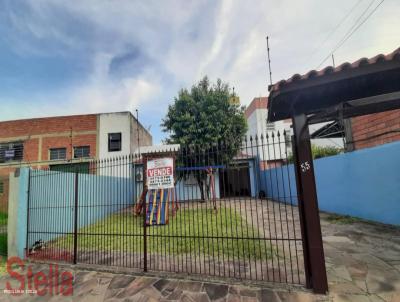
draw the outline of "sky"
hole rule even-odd
[[[330,56],[333,50],[336,64],[391,52],[400,46],[400,0],[351,0],[268,0],[172,1],[135,1],[85,0],[81,1],[13,0],[0,0],[0,120],[75,114],[139,110],[139,120],[153,134],[153,143],[160,143],[165,136],[159,124],[181,88],[189,88],[206,74],[212,82],[219,78],[233,86],[243,105],[248,105],[254,97],[269,95],[267,88],[269,83],[266,36],[270,36],[270,46],[272,77],[273,82],[332,64]],[[352,28],[366,18],[380,2],[381,6],[341,45],[342,39],[352,32]]]

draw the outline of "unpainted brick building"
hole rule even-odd
[[[66,116],[28,119],[0,122],[0,211],[5,211],[8,203],[8,178],[10,173],[23,166],[30,166],[34,168],[49,168],[55,170],[72,163],[80,163],[84,169],[87,161],[94,158],[105,158],[133,153],[139,146],[152,146],[152,136],[136,119],[130,112],[112,113]]]

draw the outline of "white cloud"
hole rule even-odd
[[[253,97],[267,94],[268,77],[266,35],[270,35],[273,78],[274,82],[297,73],[303,73],[315,68],[341,38],[369,2],[365,0],[333,36],[310,59],[310,53],[320,46],[327,35],[358,0],[319,1],[315,0],[289,1],[246,1],[234,0],[212,1],[145,1],[70,1],[56,2],[45,0],[31,0],[29,13],[22,14],[18,7],[8,13],[12,25],[6,38],[11,48],[20,55],[31,56],[51,54],[73,55],[87,63],[89,71],[72,84],[54,91],[50,85],[37,92],[28,92],[29,99],[19,100],[0,94],[0,103],[18,101],[24,105],[24,112],[8,108],[2,110],[0,118],[90,112],[132,110],[137,107],[146,112],[154,130],[165,113],[166,108],[180,88],[190,86],[204,75],[209,75],[212,80],[220,78],[234,86],[243,104],[248,104]],[[337,64],[346,61],[352,61],[364,56],[370,57],[378,53],[387,53],[400,46],[400,3],[396,0],[386,0],[378,10],[335,54]],[[142,63],[140,67],[122,75],[109,75],[111,60],[125,54],[131,48],[138,49],[138,58]]]

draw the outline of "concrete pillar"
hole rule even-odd
[[[10,174],[9,191],[8,223],[8,257],[18,256],[22,259],[25,258],[25,253],[27,233],[27,220],[28,198],[29,168],[21,168]]]

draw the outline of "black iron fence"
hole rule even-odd
[[[8,215],[8,200],[9,177],[7,176],[1,176],[0,174],[0,256],[5,257],[7,256],[7,235]]]
[[[31,170],[29,185],[27,253],[30,258],[102,265],[119,266],[148,271],[161,271],[243,279],[301,284],[305,284],[303,245],[295,184],[283,180],[295,172],[288,164],[291,160],[291,140],[284,133],[265,137],[248,138],[241,144],[229,141],[199,146],[182,146],[178,149],[167,149],[162,152],[121,156],[104,160],[88,161],[84,174],[76,166],[66,167],[63,171],[43,170]],[[143,186],[147,179],[146,168],[150,160],[173,157],[174,188],[152,189]]]

